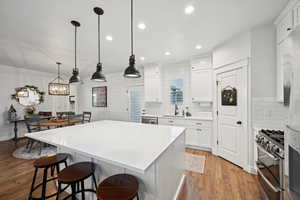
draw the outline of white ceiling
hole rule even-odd
[[[104,14],[101,19],[102,25],[102,60],[105,73],[124,70],[127,65],[130,52],[130,0],[18,0],[0,0],[0,64],[52,72],[56,70],[56,61],[62,61],[64,72],[71,74],[71,70],[74,65],[74,29],[69,20],[78,20],[82,25],[78,30],[78,66],[82,75],[90,74],[95,70],[97,62],[97,17],[92,10],[95,5],[104,8]],[[137,58],[144,56],[146,61],[141,62],[138,58],[138,64],[161,61],[186,59],[193,55],[199,54],[209,51],[215,46],[241,32],[246,31],[255,26],[274,19],[289,0],[134,0],[135,6],[134,14],[135,34],[135,51]],[[194,4],[195,12],[191,15],[184,15],[184,7],[188,4]],[[139,22],[144,22],[148,26],[143,32],[136,27]],[[110,42],[105,40],[105,35],[113,35],[114,40]],[[200,44],[204,47],[200,50],[194,49],[196,44]],[[171,51],[171,56],[165,56],[164,51]]]

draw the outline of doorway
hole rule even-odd
[[[248,156],[247,152],[248,146],[248,77],[247,68],[248,64],[240,64],[238,65],[224,67],[215,71],[216,85],[216,95],[215,104],[216,112],[215,123],[217,150],[217,154],[221,157],[245,169]]]
[[[144,107],[144,87],[142,86],[133,86],[128,89],[129,105],[128,112],[129,110],[129,121],[132,122],[137,122],[137,123],[141,122],[141,116],[142,110]]]

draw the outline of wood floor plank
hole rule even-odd
[[[204,174],[197,173],[188,171],[186,172],[187,178],[180,196],[179,200],[263,200],[264,197],[255,175],[251,175],[240,168],[221,158],[213,155],[211,153],[198,151],[197,150],[187,149],[186,151],[193,154],[206,156],[206,160]],[[17,159],[12,156],[12,153],[15,149],[14,142],[10,141],[0,142],[0,200],[23,200],[27,199],[32,179],[34,169],[32,165],[33,160],[29,160]],[[47,189],[47,193],[51,193],[56,191],[55,184],[51,184]],[[26,140],[20,140],[18,146],[26,145]],[[41,174],[39,174],[37,179],[41,180]]]

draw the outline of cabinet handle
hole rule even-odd
[[[202,123],[196,123],[196,125],[202,125]]]
[[[169,123],[173,123],[175,121],[169,121]]]
[[[198,131],[202,131],[202,129],[195,129]]]
[[[290,28],[285,29],[288,31],[289,31],[293,30]]]

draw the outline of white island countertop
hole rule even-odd
[[[145,173],[147,169],[180,135],[184,133],[185,128],[181,127],[155,125],[115,121],[98,121],[96,122],[61,128],[26,134],[27,137],[57,146],[61,146],[86,155],[92,158],[139,172],[140,173]]]

